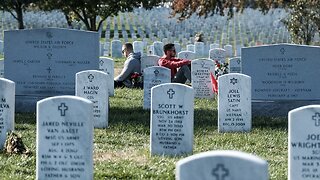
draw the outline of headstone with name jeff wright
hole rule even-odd
[[[76,96],[82,97],[92,101],[93,103],[93,121],[94,127],[99,128],[104,128],[108,127],[108,109],[109,111],[108,102],[109,98],[108,87],[107,88],[108,82],[108,76],[105,72],[94,70],[88,70],[86,71],[82,71],[77,73],[76,76]]]
[[[160,57],[158,56],[152,55],[148,55],[146,56],[142,56],[141,59],[141,72],[144,73],[144,69],[150,67],[154,66],[158,66],[158,61]]]
[[[0,78],[0,148],[4,147],[5,141],[6,141],[7,133],[14,130],[15,100],[15,84],[14,82],[4,78]]]
[[[122,56],[122,44],[120,40],[112,40],[111,43],[111,57],[116,58],[121,58]]]
[[[150,109],[151,103],[151,88],[157,85],[158,85],[171,82],[171,73],[170,69],[164,67],[156,66],[152,66],[154,67],[149,67],[144,69],[144,86],[143,88],[144,92],[143,105],[143,109]]]
[[[100,57],[99,64],[99,70],[104,72],[107,73],[108,77],[108,83],[107,87],[108,87],[109,96],[114,96],[114,60],[110,58],[104,57]]]
[[[178,161],[176,164],[176,180],[194,180],[196,179],[207,180],[269,180],[268,169],[268,163],[264,160],[259,157],[246,153],[238,151],[233,151],[228,150],[224,151],[210,151],[197,154],[190,156]]]
[[[242,48],[242,55],[241,59],[242,67],[242,73],[252,77],[252,108],[253,106],[252,112],[256,115],[279,116],[286,116],[289,111],[295,108],[307,105],[316,104],[320,104],[320,86],[316,85],[320,83],[320,71],[320,63],[318,63],[318,57],[320,57],[320,47],[312,46],[285,44],[275,44],[277,45],[255,46],[257,47]]]
[[[288,134],[288,180],[296,180],[319,179],[320,177],[320,165],[319,161],[320,147],[320,137],[319,133],[320,127],[320,105],[308,105],[289,111],[288,116],[289,127]]]
[[[229,61],[229,72],[232,73],[241,73],[241,57],[233,57],[235,58],[230,58]]]
[[[215,62],[209,59],[196,59],[191,62],[191,69],[192,83],[191,83],[194,90],[194,96],[198,98],[206,98],[211,99],[209,98],[214,98],[214,94],[212,86],[211,75],[214,77],[215,71]]]
[[[93,179],[93,109],[93,103],[86,99],[79,97],[66,95],[68,96],[58,96],[47,98],[37,102],[37,138],[36,171],[36,179]]]
[[[17,30],[5,31],[5,69],[5,77],[16,83],[16,112],[35,112],[36,106],[36,102],[41,99],[48,97],[60,95],[74,95],[75,89],[75,75],[78,71],[93,69],[98,69],[99,55],[99,40],[98,33],[92,32],[66,29],[48,28],[43,29]]]
[[[150,151],[151,155],[178,155],[192,153],[193,149],[193,137],[194,115],[194,96],[193,89],[187,85],[175,83],[168,83],[164,84],[158,85],[151,89],[151,106],[150,113],[151,111],[150,140]]]
[[[233,73],[229,73],[231,74],[226,74],[219,77],[218,80],[219,87],[218,92],[218,132],[247,132],[251,130],[252,123],[251,110],[251,77],[243,74]]]

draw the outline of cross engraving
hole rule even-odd
[[[225,168],[223,164],[217,164],[216,169],[215,167],[212,171],[212,175],[217,179],[215,180],[225,180],[225,177],[229,176],[229,170]]]
[[[239,58],[237,61],[238,66],[239,65],[240,65],[241,60]]]
[[[204,68],[205,62],[202,61],[201,63],[201,67]]]
[[[45,70],[47,70],[50,75],[52,69],[49,67]]]
[[[92,81],[94,78],[95,77],[91,74],[89,74],[88,78],[91,83]]]
[[[237,82],[237,79],[236,78],[232,78],[231,80],[230,78],[230,84],[231,82],[234,86]]]
[[[188,53],[186,53],[185,56],[186,60],[188,57]]]
[[[174,96],[175,92],[174,90],[170,88],[167,92],[168,96],[169,94],[169,99],[173,99],[173,94]]]
[[[46,32],[46,35],[49,39],[53,37],[52,33],[50,32]]]
[[[65,116],[65,112],[68,110],[68,106],[65,105],[65,103],[61,103],[59,107],[58,105],[58,110],[60,111],[60,115],[63,116]]]
[[[285,49],[283,48],[280,49],[281,54],[284,54],[285,53]]]
[[[315,122],[315,126],[320,126],[320,113],[316,112],[314,116],[312,116],[312,120],[316,121]]]

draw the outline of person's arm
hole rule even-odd
[[[177,68],[182,66],[185,65],[191,64],[191,61],[190,60],[180,59],[175,59],[175,61],[168,60],[163,58],[162,57],[159,61],[159,65],[162,66],[170,68]]]
[[[129,63],[125,63],[123,68],[121,72],[114,80],[117,81],[123,81],[127,79],[133,72],[134,66],[134,62],[132,61],[127,62]]]

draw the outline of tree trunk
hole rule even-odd
[[[16,11],[18,24],[18,29],[24,29],[23,14],[23,12],[21,4],[17,4],[15,11]]]
[[[90,17],[90,22],[91,28],[90,26],[90,31],[97,31],[96,24],[96,17],[94,16],[95,17]]]

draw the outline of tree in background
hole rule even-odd
[[[318,0],[298,0],[294,1],[290,6],[290,14],[288,18],[289,19],[283,20],[286,25],[289,31],[294,42],[300,44],[305,44],[310,45],[314,36],[315,36],[315,33],[320,31],[320,1]]]
[[[76,20],[81,21],[86,25],[87,30],[93,31],[97,31],[101,27],[103,22],[110,16],[116,16],[120,12],[128,12],[132,11],[135,7],[151,8],[162,3],[162,1],[160,0],[149,1],[145,0],[129,0],[131,1],[125,0],[42,0],[38,5],[40,9],[47,10],[60,9],[65,15],[69,25],[72,20]],[[99,16],[100,17],[98,22],[96,22]]]
[[[315,34],[320,28],[320,0],[253,0],[173,0],[171,4],[172,11],[171,16],[178,16],[178,20],[183,20],[190,17],[191,15],[195,14],[198,16],[202,16],[207,17],[216,14],[225,15],[225,11],[229,17],[233,17],[234,10],[239,11],[243,11],[243,9],[248,7],[256,9],[260,9],[265,15],[270,9],[279,7],[288,8],[290,14],[289,15],[288,19],[284,20],[286,26],[291,35],[294,42],[302,44],[310,44]]]
[[[8,12],[17,20],[18,24],[18,28],[20,29],[24,29],[23,12],[33,3],[37,1],[35,0],[0,0],[0,10]]]

